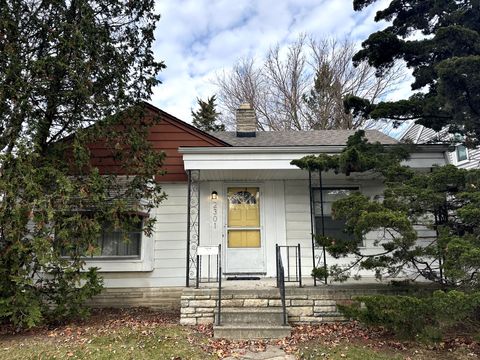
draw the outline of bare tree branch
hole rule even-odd
[[[380,77],[376,76],[375,69],[363,62],[355,68],[351,60],[357,49],[355,43],[346,38],[341,40],[328,38],[319,40],[301,34],[284,52],[279,44],[272,47],[261,62],[251,57],[238,60],[230,70],[217,74],[215,82],[218,88],[218,100],[223,115],[222,122],[229,128],[235,128],[235,111],[241,103],[248,102],[256,111],[259,130],[296,130],[377,128],[387,125],[381,121],[372,122],[345,112],[343,100],[346,95],[353,95],[365,98],[374,103],[384,99],[387,94],[392,91],[403,81],[405,74],[399,63]]]

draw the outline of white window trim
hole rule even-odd
[[[466,163],[470,161],[469,150],[467,147],[465,147],[466,151],[467,158],[464,160],[459,160],[458,157],[457,148],[460,146],[465,146],[462,144],[458,144],[455,146],[455,150],[453,152],[453,157],[452,155],[454,165],[458,165]]]

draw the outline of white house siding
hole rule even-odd
[[[285,180],[285,205],[286,231],[287,245],[292,246],[300,244],[302,259],[302,276],[309,276],[313,267],[312,257],[311,234],[310,199],[309,185],[308,180]]]
[[[439,132],[435,132],[434,130],[413,123],[401,137],[401,141],[407,140],[417,144],[437,143],[441,140],[447,140],[452,135],[448,133],[446,127]],[[475,149],[468,149],[468,159],[464,161],[458,162],[456,156],[456,152],[445,152],[448,159],[448,163],[455,165],[459,168],[468,169],[476,169],[480,168],[480,147]]]
[[[415,124],[410,124],[405,132],[401,135],[401,139],[403,140],[407,139],[413,142],[418,138],[419,132],[421,129],[421,127],[419,126],[415,126]]]
[[[456,165],[458,168],[467,169],[479,169],[480,167],[480,148],[475,148],[477,149],[468,149],[468,160],[460,162],[457,162],[456,157],[456,152],[448,152],[448,159],[449,163]]]
[[[285,187],[287,236],[287,244],[291,246],[300,244],[302,251],[302,274],[307,275],[311,273],[313,266],[312,257],[310,211],[310,198],[307,180],[288,180]],[[366,182],[353,182],[349,181],[330,183],[324,183],[325,187],[331,186],[332,187],[351,186],[355,185],[359,186],[361,192],[369,196],[374,196],[381,193],[383,187],[381,182],[371,180]],[[369,252],[379,250],[374,248],[373,243],[377,234],[372,233],[365,241],[365,247],[364,251]],[[353,258],[347,258],[335,259],[327,254],[327,264],[331,265],[336,264],[344,265],[350,262]],[[368,272],[361,275],[373,275]],[[319,255],[318,251],[315,255]]]
[[[286,230],[287,244],[291,246],[300,244],[302,251],[302,273],[305,277],[310,275],[313,267],[311,244],[310,201],[308,185],[308,181],[304,180],[286,180],[285,185]],[[343,185],[347,186],[358,185],[361,192],[370,197],[381,194],[383,190],[383,186],[381,182],[376,180],[368,180],[357,182],[327,182],[323,186],[340,187]],[[383,237],[383,233],[377,232],[370,232],[366,237],[363,250],[364,254],[374,254],[381,250],[380,246],[375,246],[374,242]],[[432,231],[422,227],[417,227],[419,238],[419,244],[427,243],[430,238],[434,235]],[[334,264],[345,265],[351,262],[355,258],[351,257],[336,259],[327,254],[327,265],[333,265]],[[365,280],[374,277],[374,272],[363,270],[359,273]],[[315,255],[320,255],[322,251],[318,251]]]
[[[223,249],[224,271],[227,260],[226,255],[225,225],[226,221],[226,192],[228,187],[243,186],[259,186],[261,191],[260,193],[262,236],[262,244],[265,252],[266,276],[275,276],[275,244],[283,245],[286,241],[285,228],[284,181],[269,180],[257,181],[259,182],[231,181],[207,181],[202,183],[201,188],[201,212],[200,245],[215,246],[222,243]],[[218,192],[218,198],[215,202],[211,198],[212,191]],[[202,267],[202,274],[205,275],[206,267]]]
[[[186,246],[187,196],[187,183],[166,183],[161,185],[168,197],[163,201],[159,207],[153,210],[150,216],[155,216],[157,221],[155,225],[153,236],[150,238],[143,236],[142,241],[142,246],[145,246],[147,241],[153,241],[153,246],[149,247],[153,253],[151,271],[128,271],[124,272],[120,271],[101,273],[104,279],[105,287],[109,288],[154,287],[185,286],[186,260]],[[144,256],[152,258],[151,253]],[[149,261],[147,258],[142,261]]]
[[[428,128],[422,127],[422,128],[416,139],[416,143],[421,144],[427,143],[436,136],[437,136],[437,132],[436,132],[433,130]]]
[[[201,245],[216,245],[225,243],[224,238],[226,210],[225,196],[227,187],[242,184],[259,185],[263,191],[262,202],[263,243],[266,250],[266,276],[271,277],[275,276],[275,244],[294,246],[300,243],[302,254],[302,276],[309,276],[313,266],[311,248],[310,210],[308,180],[266,180],[258,182],[206,181],[201,183],[201,196],[200,241]],[[151,288],[184,286],[186,269],[187,203],[187,183],[169,183],[162,186],[169,197],[156,209],[151,213],[157,220],[152,238],[143,238],[144,244],[148,241],[153,241],[152,253],[145,255],[151,257],[151,271],[122,271],[102,272],[106,288]],[[363,193],[372,197],[380,193],[383,187],[380,181],[369,180],[360,182],[345,182],[325,183],[326,186],[358,185]],[[379,250],[372,244],[378,234],[372,233],[367,237],[364,252],[375,252]],[[327,255],[327,264],[347,264],[352,258],[335,259]],[[211,191],[217,191],[219,196],[216,202],[216,209],[214,215],[214,203],[211,198]],[[431,231],[419,229],[421,238],[428,240]],[[363,271],[362,276],[368,278],[374,274]],[[98,262],[93,265],[101,267],[102,263]],[[127,263],[125,269],[129,268]]]

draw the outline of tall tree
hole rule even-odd
[[[412,90],[418,91],[409,98],[403,100],[373,104],[367,99],[351,96],[346,99],[346,106],[373,119],[387,118],[399,122],[412,119],[417,123],[438,131],[445,127],[451,132],[465,135],[465,144],[473,146],[480,144],[480,6],[477,0],[458,1],[454,0],[416,0],[412,1],[394,0],[383,10],[376,13],[375,21],[388,21],[389,25],[383,30],[373,33],[362,45],[363,49],[356,53],[353,59],[356,64],[365,61],[376,68],[379,76],[389,70],[398,59],[404,60],[407,66],[412,69],[415,80],[412,84]],[[354,9],[360,11],[377,0],[354,0]]]
[[[213,131],[213,132],[225,130],[225,125],[216,123],[220,113],[216,111],[216,105],[215,103],[216,99],[214,95],[208,98],[206,102],[198,98],[197,101],[199,108],[197,111],[191,111],[193,119],[193,125],[201,130],[206,131]]]
[[[154,1],[93,0],[34,0],[30,1],[8,0],[0,3],[0,321],[9,320],[18,326],[32,326],[42,321],[83,314],[82,302],[99,291],[101,283],[94,269],[84,271],[85,257],[97,253],[100,245],[98,239],[103,223],[125,234],[133,227],[141,227],[146,234],[152,231],[153,220],[132,215],[148,211],[165,197],[153,176],[159,175],[164,153],[153,151],[146,141],[146,132],[155,119],[144,121],[145,109],[140,101],[149,97],[158,81],[156,77],[165,64],[155,61],[152,51],[153,35],[159,15],[154,13]],[[102,174],[91,160],[90,145],[101,141],[104,146],[104,157],[117,166],[112,174]],[[115,173],[130,174],[130,178],[121,180]]]
[[[279,45],[272,47],[261,63],[252,58],[240,59],[233,67],[231,71],[218,74],[216,81],[219,91],[219,104],[223,111],[222,121],[228,126],[233,126],[235,111],[241,103],[249,102],[257,113],[259,130],[299,130],[322,129],[354,129],[372,125],[362,117],[344,111],[343,98],[350,93],[367,98],[374,104],[395,88],[398,83],[403,80],[404,74],[400,66],[396,65],[381,77],[376,77],[374,68],[366,63],[357,67],[353,66],[352,57],[356,51],[355,43],[347,39],[342,40],[330,39],[315,40],[302,35],[288,47],[285,55]]]

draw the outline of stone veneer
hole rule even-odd
[[[118,308],[143,307],[148,307],[154,309],[177,310],[180,306],[180,302],[182,291],[181,287],[168,287],[163,288],[104,288],[102,292],[88,301],[88,305],[96,308],[113,307]]]
[[[405,294],[408,290],[403,288],[381,285],[335,285],[337,286],[294,288],[289,286],[286,290],[286,303],[289,324],[304,323],[312,324],[345,320],[337,308],[337,304],[345,304],[351,302],[353,297],[362,295],[383,294]],[[181,316],[180,323],[184,325],[212,324],[218,309],[218,289],[202,289],[185,288],[181,296]],[[263,289],[222,289],[222,308],[253,308],[282,307],[278,289],[274,288]]]

